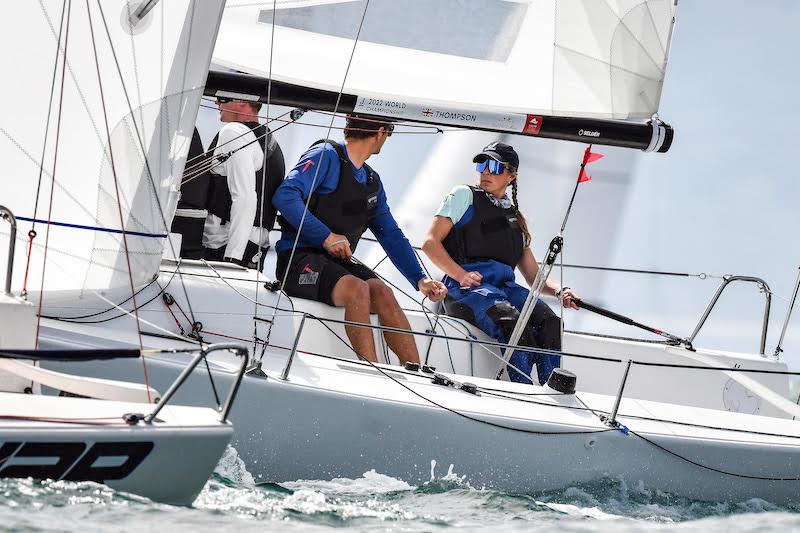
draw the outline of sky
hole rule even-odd
[[[592,167],[594,180],[581,186],[565,234],[564,263],[714,275],[734,274],[764,278],[774,293],[766,352],[773,354],[800,265],[800,213],[796,207],[800,198],[795,143],[800,115],[795,103],[800,74],[796,53],[800,48],[800,2],[793,0],[682,0],[679,5],[659,114],[675,128],[675,141],[667,154],[650,154],[622,149],[596,147],[606,157]],[[414,245],[420,243],[434,210],[452,185],[475,180],[470,157],[497,136],[478,132],[452,132],[443,136],[397,135],[370,162],[381,174],[392,210]],[[594,273],[565,267],[562,281],[588,300],[682,337],[690,334],[721,281],[719,277],[676,277]],[[540,259],[561,224],[584,145],[507,135],[504,139],[520,151],[520,204],[534,227],[533,253]],[[754,284],[734,283],[727,289],[696,342],[702,347],[749,352],[758,351],[764,298]],[[325,129],[293,126],[277,132],[289,169],[310,143],[326,134]],[[583,311],[565,313],[566,328],[638,336],[636,331]],[[800,315],[797,311],[790,323],[782,357],[792,368],[800,369]],[[201,109],[200,126],[207,143],[218,125],[214,111]],[[381,256],[367,247],[359,251],[372,261]],[[327,125],[329,118],[309,115],[304,119]],[[383,273],[404,284],[390,269]],[[561,268],[552,274],[561,281]]]

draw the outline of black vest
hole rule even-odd
[[[180,209],[206,209],[210,180],[210,175],[207,169],[207,157],[204,157],[204,151],[201,138],[196,127],[193,133],[183,177],[180,189],[180,198],[177,207]]]
[[[377,202],[380,179],[378,174],[368,165],[364,163],[368,176],[367,182],[364,186],[356,180],[355,173],[353,166],[347,156],[344,148],[338,143],[323,138],[311,146],[326,143],[331,145],[335,148],[339,158],[340,172],[337,188],[331,193],[322,195],[314,193],[309,204],[309,210],[333,232],[346,236],[350,244],[351,250],[355,251],[358,241],[367,229],[375,213]]]
[[[487,259],[492,259],[508,265],[514,268],[521,260],[523,249],[523,233],[517,221],[516,210],[513,206],[507,209],[497,206],[489,199],[484,191],[476,187],[469,187],[472,191],[474,212],[471,220],[462,226],[452,228],[442,243],[452,259],[461,265],[472,262]]]
[[[256,169],[255,177],[257,204],[260,208],[255,214],[253,226],[272,229],[277,213],[272,205],[272,196],[284,177],[283,156],[279,146],[273,140],[270,144],[274,144],[274,150],[268,150],[268,140],[271,136],[265,126],[257,122],[240,122],[251,129],[257,139],[266,160],[262,166]],[[225,222],[230,220],[232,200],[227,182],[227,177],[211,173],[211,182],[207,208],[210,213],[215,215]],[[218,141],[218,133],[214,138],[209,148],[209,153],[213,153]],[[280,170],[273,170],[271,167],[277,167],[279,162]],[[225,153],[229,151],[232,147],[226,147]],[[273,164],[272,159],[281,158]],[[262,190],[265,197],[262,203]]]

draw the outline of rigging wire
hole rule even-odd
[[[257,253],[254,257],[257,268],[256,278],[258,279],[264,264],[261,260],[262,254],[267,252],[262,250],[264,235],[263,221],[264,213],[263,209],[266,199],[265,188],[267,179],[260,179],[261,188],[260,201],[261,204],[258,209],[259,217],[259,241],[257,244]],[[266,107],[265,114],[269,116],[271,101],[273,57],[275,30],[276,4],[277,0],[273,0],[271,29],[270,36],[270,41]],[[259,308],[258,301],[258,294],[261,283],[257,283],[255,287],[255,293],[253,329],[253,353],[255,354],[257,346],[256,340],[258,335],[258,320],[257,322]],[[267,166],[267,155],[270,143],[270,139],[274,140],[274,135],[270,133],[269,127],[265,126],[266,134],[264,155],[262,159],[262,165],[261,176],[266,178]],[[269,232],[267,232],[267,241],[269,241]]]
[[[127,237],[124,232],[125,226],[119,189],[119,182],[113,152],[111,133],[108,121],[108,115],[95,38],[89,0],[86,0],[87,15],[97,75],[100,98],[107,138],[107,148],[115,187],[120,226],[123,231],[122,238],[128,270],[128,275],[135,318],[136,327],[139,341],[140,349],[144,349],[138,312],[138,307],[136,303],[136,292],[134,284]],[[151,398],[147,368],[145,358],[141,358],[148,402],[151,402]]]
[[[369,7],[370,0],[366,0],[364,8],[347,65],[340,88],[337,94],[336,102],[334,106],[334,113],[338,110],[341,100],[349,71],[353,60],[367,11]],[[304,208],[292,247],[287,265],[290,265],[294,256],[302,229],[304,224],[318,176],[321,165],[317,164],[311,184],[310,192],[304,206]],[[280,302],[280,298],[288,278],[289,268],[287,268],[280,285],[281,291],[278,296],[277,308]],[[274,313],[268,329],[266,337],[269,342],[274,321]],[[332,115],[328,128],[326,138],[330,137],[330,133],[332,129],[335,117]],[[320,159],[327,153],[323,150],[320,155]],[[260,364],[260,358],[256,365]]]
[[[146,170],[146,175],[154,195],[157,200],[154,202],[166,232],[169,233],[169,227],[160,201],[158,201],[159,196],[144,144],[143,137],[135,120],[132,120],[136,134],[136,138],[139,143]],[[124,80],[121,68],[102,6],[98,0],[97,3],[100,14],[108,41],[110,49],[129,111],[132,117],[134,112],[133,107]],[[179,277],[190,315],[194,317],[192,306],[182,276],[179,271]],[[189,32],[189,41],[187,46],[187,50],[191,48],[192,26],[193,28],[195,3],[193,0]],[[176,253],[173,242],[167,238],[167,245],[169,246],[173,256],[177,257],[181,254]],[[191,54],[187,52],[184,59],[184,73]]]
[[[58,154],[58,149],[60,138],[61,120],[63,107],[64,89],[66,74],[66,63],[69,38],[69,32],[71,13],[71,0],[69,0],[67,7],[67,13],[65,27],[65,39],[63,51],[61,83],[60,84],[59,107],[56,128],[56,134],[53,161],[53,170],[52,174],[48,213],[48,222],[52,217],[53,200],[55,185]],[[45,241],[40,290],[38,306],[37,319],[35,338],[35,348],[39,347],[39,339],[41,316],[40,318],[44,296],[44,289],[45,273],[47,262],[47,255],[49,240],[50,228],[49,223],[45,232]]]
[[[62,5],[58,36],[56,42],[56,47],[55,56],[53,62],[53,69],[50,93],[48,101],[48,109],[46,117],[41,159],[39,163],[39,169],[36,194],[34,203],[33,218],[36,219],[38,211],[38,207],[41,189],[46,151],[55,89],[55,84],[57,76],[58,60],[62,33],[64,25],[64,17],[66,10],[66,0],[63,0]],[[28,233],[29,241],[26,256],[26,264],[22,290],[20,294],[23,298],[27,298],[27,285],[33,242],[37,234],[34,221]],[[50,23],[49,17],[47,17],[46,10],[41,0],[39,0],[40,7],[48,23]],[[51,24],[51,31],[54,31]]]

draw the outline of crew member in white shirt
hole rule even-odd
[[[257,121],[261,103],[218,97],[217,101],[220,111],[220,120],[225,124],[212,142],[210,150],[220,163],[211,169],[211,184],[208,203],[209,214],[205,223],[203,241],[205,259],[235,262],[248,267],[261,267],[269,244],[269,232],[275,221],[276,213],[271,201],[272,195],[282,180],[285,172],[283,155],[279,145],[267,128]]]

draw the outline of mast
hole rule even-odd
[[[433,104],[429,105],[407,102],[397,99],[389,100],[343,93],[340,98],[338,92],[297,85],[247,74],[209,70],[204,94],[211,97],[224,96],[267,103],[267,88],[271,86],[270,104],[329,112],[353,113],[402,121],[500,133],[505,133],[584,143],[589,143],[665,153],[669,150],[674,136],[674,129],[656,118],[646,122],[637,122],[531,114],[491,112],[478,110],[449,108]]]

